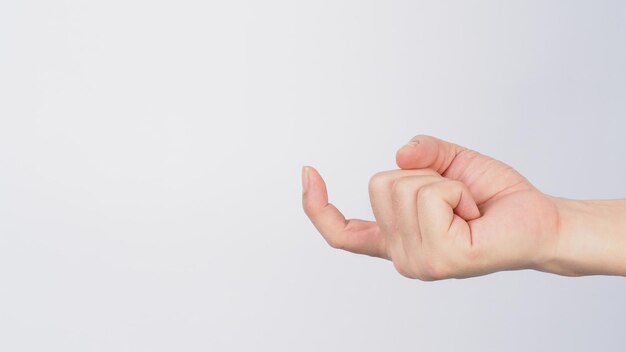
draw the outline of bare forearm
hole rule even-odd
[[[594,275],[598,274],[626,276],[626,200],[597,200],[585,201],[554,198],[560,215],[559,239],[553,260],[545,265],[541,270],[569,276]]]

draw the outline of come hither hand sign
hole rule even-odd
[[[559,214],[555,198],[542,193],[520,174],[509,166],[497,160],[457,145],[429,136],[419,135],[397,151],[396,160],[400,169],[377,173],[369,181],[369,193],[375,222],[356,219],[347,220],[337,208],[329,203],[325,182],[317,171],[309,166],[303,167],[303,203],[304,211],[321,234],[332,247],[391,260],[399,273],[407,277],[428,280],[471,277],[504,270],[527,269],[543,270],[555,257],[559,241]]]

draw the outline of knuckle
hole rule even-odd
[[[401,196],[405,194],[409,191],[410,191],[410,185],[407,178],[401,177],[399,177],[393,181],[391,188],[392,195],[398,197],[396,196]]]
[[[408,265],[403,261],[394,259],[392,262],[393,262],[394,267],[399,274],[405,277],[413,279],[417,277],[416,276]]]
[[[425,281],[431,281],[444,279],[449,278],[451,273],[449,267],[443,259],[439,257],[430,255],[424,258],[420,272]]]
[[[329,246],[335,249],[344,249],[344,245],[342,241],[340,241],[337,237],[333,236],[329,236],[325,238]]]
[[[437,184],[430,184],[424,186],[419,189],[419,194],[418,192],[419,197],[428,199],[432,199],[438,195],[438,189],[434,186]]]
[[[431,281],[435,281],[435,279],[424,272],[422,271],[418,271],[416,274],[416,278],[421,281],[429,282]]]
[[[380,189],[386,182],[386,172],[378,172],[371,176],[368,183],[368,187],[370,191],[370,192],[374,190]]]

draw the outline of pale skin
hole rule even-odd
[[[375,221],[348,219],[329,201],[326,185],[319,173],[312,166],[305,166],[302,171],[304,211],[330,246],[356,253],[379,257],[392,261],[396,270],[404,276],[426,281],[477,276],[505,270],[531,269],[569,276],[593,275],[598,274],[626,276],[626,200],[572,200],[546,195],[536,188],[524,177],[508,165],[477,152],[431,136],[419,135],[397,151],[396,161],[400,169],[381,172],[371,177],[368,188]]]

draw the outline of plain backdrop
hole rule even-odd
[[[330,249],[301,210],[300,169],[305,164],[315,165],[327,180],[331,200],[350,217],[372,218],[366,186],[373,173],[394,168],[395,151],[417,133],[431,134],[483,152],[511,164],[547,194],[586,199],[626,197],[626,4],[621,1],[158,1],[137,0],[87,1],[1,0],[0,5],[0,351],[623,351],[626,347],[626,279],[617,277],[568,278],[530,271],[505,272],[472,279],[431,282],[410,281],[396,273],[390,262]]]

